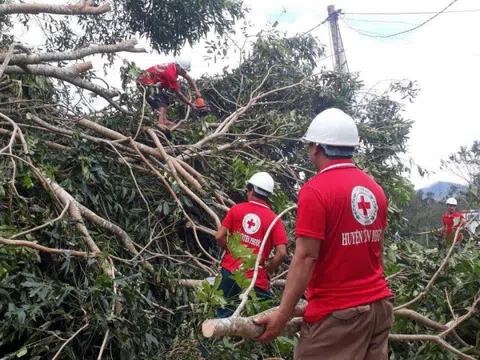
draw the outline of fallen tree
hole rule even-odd
[[[312,117],[326,107],[337,106],[357,116],[363,144],[355,160],[383,185],[391,202],[391,234],[404,224],[396,207],[407,200],[411,186],[401,176],[406,170],[400,158],[411,124],[402,117],[402,106],[387,93],[364,96],[359,79],[315,68],[324,57],[322,49],[313,37],[288,38],[271,31],[253,43],[249,55],[241,45],[242,62],[239,67],[216,76],[206,76],[198,80],[202,93],[214,110],[202,119],[176,102],[169,107],[180,125],[170,135],[151,126],[157,117],[145,107],[145,91],[134,86],[139,69],[127,60],[121,70],[122,89],[96,84],[86,55],[113,55],[120,51],[139,52],[135,40],[118,39],[106,15],[88,24],[93,30],[105,25],[104,34],[109,41],[75,47],[77,37],[50,51],[30,49],[17,42],[9,43],[1,54],[0,99],[0,283],[0,351],[8,357],[62,356],[66,358],[187,358],[196,356],[203,329],[206,336],[233,336],[256,337],[263,330],[252,323],[252,312],[266,310],[246,292],[236,317],[222,320],[213,319],[216,308],[225,302],[218,289],[218,276],[212,285],[202,279],[218,275],[221,252],[211,236],[230,207],[243,200],[245,181],[254,171],[270,171],[278,184],[271,205],[278,214],[293,206],[299,186],[314,173],[299,141]],[[438,254],[428,253],[404,239],[387,244],[387,270],[400,304],[408,304],[408,308],[397,308],[392,347],[396,357],[407,359],[412,347],[422,355],[444,348],[470,357],[474,352],[474,310],[475,268],[469,268],[476,252],[458,254],[451,247],[439,269]],[[279,339],[281,347],[253,344],[251,350],[232,345],[227,337],[224,344],[215,344],[213,356],[287,356],[294,343]],[[94,109],[79,89],[74,98],[60,85],[65,83],[91,90],[110,101],[110,106],[102,110]],[[276,295],[285,284],[288,261],[272,284]],[[415,93],[410,84],[394,84],[398,92]],[[283,216],[288,230],[292,231],[295,219],[291,212]],[[295,319],[287,330],[290,335],[297,331],[301,319]],[[458,266],[454,279],[447,267]],[[436,313],[443,303],[451,304],[443,309],[441,316]],[[293,240],[288,253],[293,253]]]

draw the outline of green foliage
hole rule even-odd
[[[112,4],[112,11],[100,16],[59,17],[46,14],[41,14],[37,16],[39,22],[45,31],[47,49],[51,51],[56,50],[62,51],[75,49],[87,46],[91,44],[110,44],[117,43],[138,34],[147,39],[155,51],[178,53],[186,44],[193,45],[212,31],[222,35],[230,31],[237,19],[243,17],[244,13],[241,2],[237,0],[211,0],[199,2],[192,0],[177,0],[164,2],[151,0],[115,0]],[[11,28],[11,16],[1,16],[0,21],[3,39],[5,31]],[[30,15],[24,15],[20,18],[25,27],[29,24]],[[108,58],[114,58],[109,53]]]
[[[241,259],[242,265],[242,269],[245,270],[254,268],[257,257],[257,254],[255,254],[253,249],[243,244],[242,243],[242,235],[238,232],[234,232],[229,238],[227,243],[228,249],[232,255],[236,260]]]
[[[469,309],[474,299],[480,295],[478,291],[480,287],[480,251],[470,241],[464,248],[457,246],[446,268],[442,271],[429,292],[424,298],[411,308],[435,321],[445,324],[452,319],[446,298],[445,292],[448,292],[450,301],[457,316],[464,315]],[[387,250],[388,256],[386,260],[386,274],[392,274],[404,269],[403,273],[392,280],[390,285],[395,295],[396,304],[405,303],[421,293],[438,268],[448,251],[445,247],[441,248],[428,249],[413,241],[405,240],[401,242],[391,244]],[[418,342],[409,343],[391,342],[392,359],[457,359],[457,356],[434,344]],[[466,342],[473,345],[462,350],[469,354],[473,354],[474,347],[478,347],[480,343],[480,316],[477,311],[472,319],[460,325],[457,332]],[[435,332],[420,325],[411,320],[397,318],[395,318],[393,333],[408,333],[435,334]]]

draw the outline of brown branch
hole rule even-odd
[[[18,45],[16,43],[12,43],[9,47],[9,48],[4,58],[0,60],[0,61],[4,61],[3,62],[0,67],[0,79],[2,78],[4,71],[11,60],[14,54],[14,50],[16,45]]]
[[[44,53],[29,55],[21,54],[13,55],[9,63],[13,65],[20,65],[37,64],[43,62],[77,60],[95,54],[101,54],[122,52],[123,51],[137,53],[146,52],[146,50],[142,48],[134,48],[138,43],[137,39],[134,38],[124,41],[118,44],[108,45],[96,45],[72,51],[60,52]],[[6,56],[0,54],[0,61],[3,61]]]
[[[92,69],[93,69],[93,65],[91,61],[87,61],[89,62],[84,62],[76,63],[66,68],[65,69],[65,70],[70,72],[73,74],[77,75],[88,71]]]
[[[115,144],[118,142],[130,142],[130,138],[116,131],[112,130],[108,128],[86,119],[80,119],[77,123],[97,133],[107,137],[114,140],[117,140],[117,142],[112,142]],[[141,151],[147,154],[157,158],[161,158],[160,154],[158,150],[138,142],[134,141],[134,146]]]
[[[202,332],[204,336],[208,338],[224,336],[234,337],[255,338],[259,337],[265,331],[264,326],[258,325],[254,323],[254,320],[265,315],[269,312],[273,311],[277,308],[273,308],[260,314],[245,318],[239,317],[233,317],[207,320],[202,323]],[[299,331],[302,320],[302,318],[294,318],[288,322],[283,334],[284,336],[293,335]]]
[[[451,246],[445,258],[442,262],[440,266],[435,273],[421,293],[413,299],[409,301],[406,303],[394,308],[394,311],[398,311],[398,310],[406,308],[411,305],[413,304],[425,296],[428,292],[431,287],[434,283],[436,279],[447,263],[451,255],[456,244],[456,240],[458,236],[460,229],[461,228],[458,228]]]
[[[78,330],[69,338],[65,341],[56,353],[52,360],[56,360],[61,353],[62,351],[68,343],[72,340],[81,332],[86,329],[89,325],[88,317],[87,314],[83,308],[82,309],[85,314],[85,324]]]
[[[434,335],[417,335],[395,334],[389,334],[389,340],[392,341],[409,342],[416,341],[429,342],[433,342],[446,349],[458,355],[461,359],[470,360],[475,360],[475,358],[468,355],[460,351],[438,336]]]
[[[171,187],[168,182],[165,178],[150,162],[143,154],[137,146],[137,143],[130,138],[131,146],[135,149],[142,160],[147,166],[156,176],[160,178],[162,182],[168,190],[183,213],[188,220],[193,223],[193,221],[184,208],[182,204],[176,194]],[[215,262],[218,262],[218,260],[212,257],[204,248],[199,240],[196,232],[196,228],[194,226],[194,235],[197,243],[200,248],[205,255]]]
[[[0,15],[19,14],[38,14],[43,13],[63,15],[99,15],[110,11],[111,9],[110,5],[106,4],[96,7],[89,1],[84,1],[76,5],[63,5],[41,4],[28,3],[14,4],[4,4],[0,5]]]
[[[0,244],[5,246],[12,247],[26,247],[38,250],[44,252],[54,254],[66,255],[73,256],[88,258],[89,257],[98,257],[102,252],[86,252],[73,250],[50,248],[30,241],[24,240],[13,240],[7,239],[0,237]]]
[[[113,233],[121,240],[125,248],[133,255],[139,257],[141,262],[142,266],[152,273],[154,273],[154,269],[152,265],[145,260],[138,252],[135,248],[131,239],[127,233],[123,229],[109,221],[108,221],[96,214],[92,211],[84,206],[80,204],[78,204],[80,212],[82,215],[93,223],[102,228]]]
[[[45,227],[50,226],[57,221],[62,219],[66,213],[69,208],[70,204],[71,203],[67,203],[64,208],[60,215],[56,218],[45,223],[39,226],[33,228],[14,235],[9,239],[12,240],[16,238],[41,229]]]
[[[121,94],[116,90],[104,88],[89,81],[84,80],[71,71],[67,69],[54,66],[40,64],[42,65],[26,65],[21,67],[14,65],[5,67],[5,73],[10,74],[28,74],[44,76],[56,78],[70,83],[81,88],[91,91],[105,98],[112,98]]]
[[[170,157],[166,152],[159,140],[153,129],[148,129],[147,132],[151,136],[159,151],[161,155],[167,163],[171,171],[170,171],[172,175],[176,180],[179,186],[212,218],[216,224],[217,228],[221,226],[221,222],[217,214],[212,210],[191,190],[186,186],[176,173],[175,168]]]

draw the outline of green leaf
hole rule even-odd
[[[28,352],[28,350],[24,347],[22,348],[16,353],[16,357],[19,358],[25,356]]]
[[[31,177],[28,175],[24,175],[22,178],[22,182],[23,186],[27,188],[31,188],[33,187],[33,183]]]

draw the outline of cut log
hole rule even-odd
[[[202,325],[202,332],[204,336],[208,338],[224,336],[250,338],[256,338],[263,334],[265,329],[264,326],[256,325],[253,319],[257,319],[268,312],[264,312],[264,313],[245,318],[240,317],[232,318],[234,317],[227,318],[206,320]],[[288,322],[283,335],[287,336],[289,335],[293,335],[300,331],[300,326],[303,318],[294,318]]]

